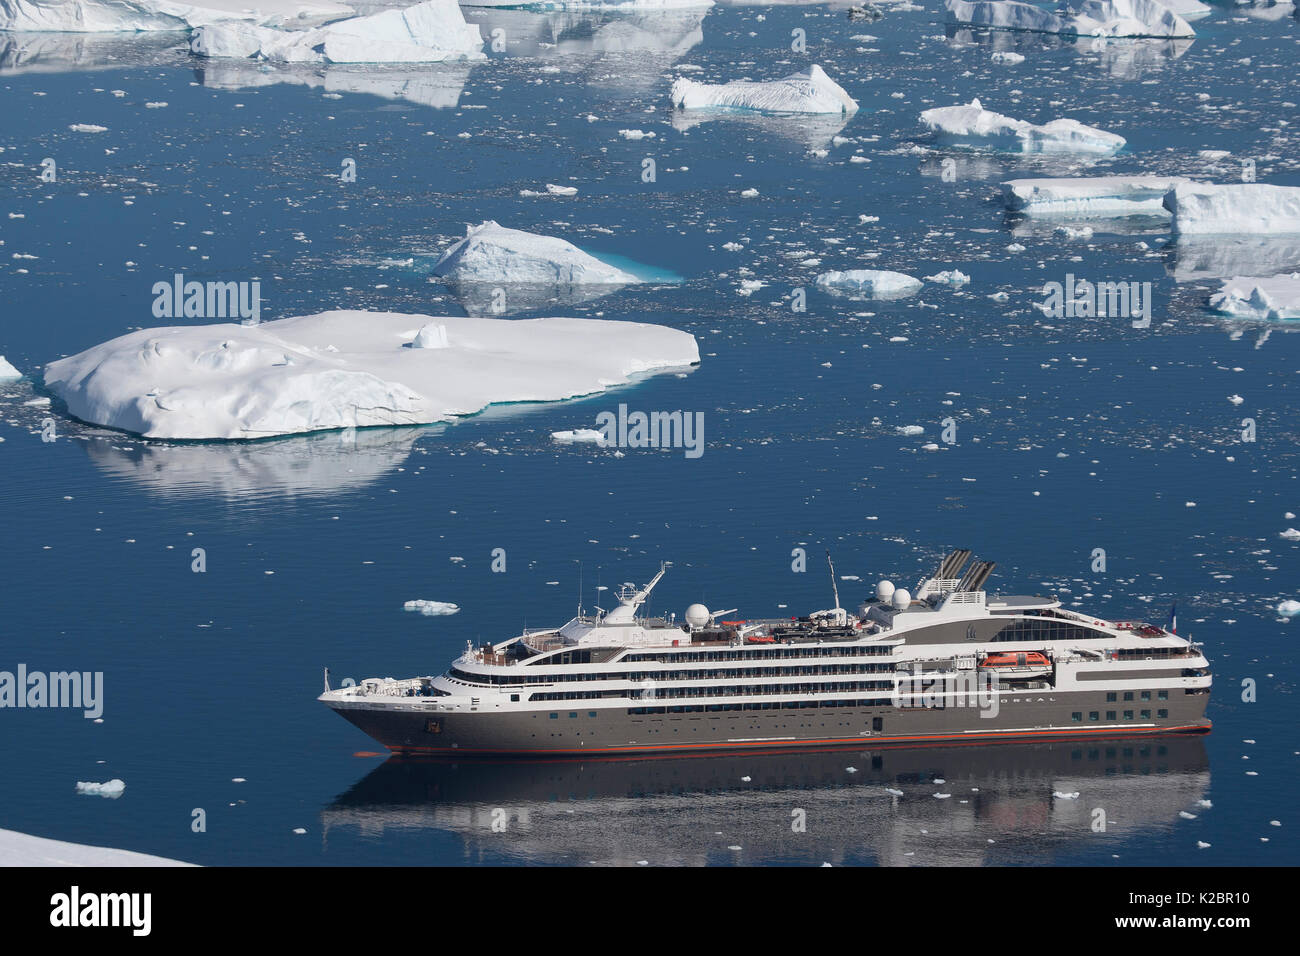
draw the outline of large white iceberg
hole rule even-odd
[[[1300,272],[1269,277],[1246,277],[1240,276],[1223,280],[1221,290],[1210,297],[1209,305],[1215,311],[1243,318],[1260,319],[1300,319]]]
[[[489,283],[549,286],[594,285],[619,286],[641,282],[637,276],[601,261],[563,239],[535,234],[502,226],[494,221],[485,221],[479,225],[467,227],[466,237],[450,247],[433,267],[434,274],[458,283]]]
[[[297,25],[307,26],[354,14],[352,7],[329,0],[199,0],[193,4],[171,0],[0,0],[0,30],[8,31],[81,33],[183,31],[206,24],[234,20],[270,27]]]
[[[1193,37],[1195,32],[1185,19],[1167,5],[1157,0],[1064,0],[1055,12],[1015,0],[944,0],[949,21],[993,28],[1085,36],[1114,37]]]
[[[832,292],[867,298],[887,299],[904,297],[913,294],[923,286],[922,281],[910,275],[888,270],[848,270],[827,272],[818,275],[814,281],[817,286]]]
[[[230,324],[143,329],[47,364],[44,381],[78,419],[156,438],[193,439],[247,439],[357,426],[426,424],[474,413],[493,403],[564,400],[626,383],[637,373],[688,366],[700,360],[693,335],[663,326],[619,321],[566,318],[516,320],[441,316],[449,344],[444,348],[410,348],[410,343],[434,319],[423,315],[353,311],[334,311],[247,326]]]
[[[1126,143],[1123,137],[1085,125],[1073,119],[1058,119],[1042,125],[1036,125],[984,109],[979,99],[973,99],[970,104],[930,109],[920,113],[921,123],[951,144],[988,146],[1009,151],[1028,153],[1086,153],[1108,155],[1119,151]]]
[[[270,29],[243,22],[212,23],[195,29],[190,50],[199,55],[216,58],[256,58],[273,62],[350,64],[354,63],[438,62],[447,60],[486,59],[479,27],[466,22],[456,0],[426,0],[413,6],[347,19],[308,30],[289,31]]]
[[[1256,234],[1300,234],[1300,188],[1256,183],[1218,184],[1187,183],[1178,186],[1169,192],[1163,200],[1165,208],[1173,215],[1173,231],[1180,235],[1245,233]]]
[[[809,69],[775,81],[734,81],[723,84],[706,84],[683,78],[676,79],[671,88],[671,99],[674,107],[680,109],[734,109],[778,113],[840,114],[857,112],[858,104],[815,63]]]
[[[194,864],[125,850],[77,844],[38,837],[10,830],[0,830],[0,866],[11,867],[159,867],[190,866]]]
[[[1017,179],[1002,183],[1004,202],[1009,209],[1036,216],[1078,217],[1167,216],[1162,200],[1169,191],[1191,180],[1172,176],[1103,176],[1095,177]]]

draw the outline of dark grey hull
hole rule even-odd
[[[1171,690],[1167,701],[1107,702],[1105,692],[1031,693],[1002,702],[997,715],[985,716],[976,708],[916,709],[887,706],[649,714],[631,713],[628,708],[580,709],[528,712],[429,713],[385,709],[339,708],[339,714],[394,752],[406,754],[569,756],[577,755],[677,753],[944,742],[949,743],[1207,732],[1211,724],[1204,716],[1208,695]]]

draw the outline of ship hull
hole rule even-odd
[[[1099,692],[1010,697],[992,714],[973,708],[934,709],[882,707],[851,707],[657,714],[632,712],[646,708],[560,709],[554,711],[440,712],[389,706],[336,708],[341,716],[397,754],[554,756],[675,753],[896,744],[961,743],[1208,732],[1211,725],[1204,715],[1208,695],[1173,692],[1168,701],[1112,702]],[[1164,709],[1166,717],[1141,718],[1143,709],[1154,715]],[[1130,710],[1136,719],[1122,718]]]

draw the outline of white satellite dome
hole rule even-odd
[[[901,610],[909,607],[911,600],[911,595],[906,589],[898,588],[893,591],[892,598],[892,606],[896,609]]]
[[[685,619],[689,626],[694,629],[701,628],[708,624],[711,618],[710,610],[702,604],[696,603],[689,606],[685,612]]]
[[[876,599],[886,603],[890,602],[895,592],[895,586],[891,581],[884,579],[879,582],[876,589]]]

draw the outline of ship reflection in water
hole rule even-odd
[[[796,864],[967,865],[1059,862],[1082,856],[1123,859],[1128,840],[1172,827],[1209,792],[1210,774],[1204,743],[1199,735],[1075,742],[897,749],[884,748],[680,758],[529,762],[439,761],[390,758],[322,811],[323,832],[348,830],[365,840],[406,839],[422,831],[452,832],[463,840],[463,858],[435,862],[684,865],[781,863]]]

